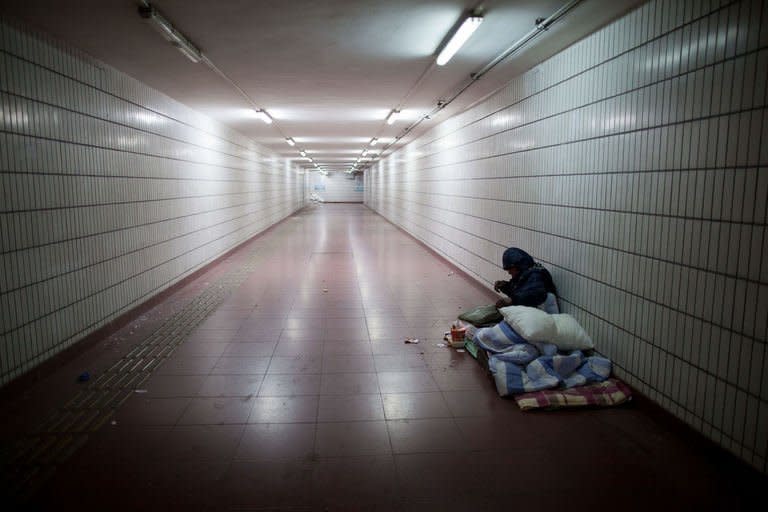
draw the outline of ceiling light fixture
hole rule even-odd
[[[371,146],[375,146],[378,142],[378,138],[375,137],[371,140],[370,145]]]
[[[306,157],[306,153],[303,149],[299,151],[299,152],[302,157]]]
[[[185,36],[180,32],[164,17],[148,2],[145,1],[139,6],[138,10],[141,17],[150,20],[153,24],[154,28],[160,32],[163,36],[168,41],[190,60],[195,63],[199,63],[203,58],[202,52]]]
[[[272,124],[273,120],[269,114],[263,109],[258,109],[260,110],[255,110],[256,116],[256,117],[262,121],[267,124]]]
[[[199,63],[202,59],[202,55],[199,51],[192,47],[186,45],[182,43],[174,44],[174,45],[178,50],[190,60],[194,63]]]
[[[362,152],[362,156],[364,156],[368,154],[368,150],[366,147]]]
[[[379,156],[381,156],[401,140],[403,136],[409,133],[424,121],[432,119],[443,109],[453,102],[497,65],[523,48],[537,37],[563,18],[585,0],[570,0],[547,18],[539,18],[535,20],[534,28],[515,42],[508,48],[498,55],[479,70],[470,74],[467,82],[460,86],[458,90],[450,96],[437,102],[437,106],[431,111],[421,117],[414,123],[404,129],[402,134],[395,137],[393,141],[386,143]],[[409,97],[411,93],[421,83],[421,79],[412,88],[405,98]],[[402,105],[405,100],[400,100]],[[426,72],[421,76],[427,76]]]
[[[436,60],[436,64],[440,66],[445,65],[452,58],[471,36],[483,21],[482,16],[469,15],[462,23],[458,29],[453,34],[448,42],[440,52]]]
[[[386,120],[386,124],[391,125],[398,120],[401,115],[401,111],[396,109],[391,111]]]
[[[285,139],[289,146],[294,147],[296,143],[295,142],[291,137],[288,137]]]

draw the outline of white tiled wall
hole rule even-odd
[[[128,77],[63,47],[0,21],[0,336],[0,385],[6,383],[249,238],[303,207],[307,187],[294,168],[249,140]]]
[[[552,271],[566,312],[573,314],[594,337],[599,351],[613,359],[616,374],[695,428],[764,472],[768,447],[768,360],[766,353],[768,314],[768,235],[765,230],[768,197],[768,112],[765,93],[768,76],[768,2],[757,0],[737,2],[658,0],[648,3],[512,81],[489,100],[441,124],[366,173],[366,203],[486,284],[504,277],[499,265],[505,247],[523,246]]]

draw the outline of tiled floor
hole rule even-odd
[[[522,414],[513,401],[498,398],[491,381],[468,354],[437,346],[444,330],[463,309],[491,302],[493,297],[381,218],[360,205],[311,206],[252,242],[244,250],[258,249],[259,268],[209,317],[117,412],[110,422],[88,440],[38,493],[28,508],[46,510],[467,510],[626,509],[735,510],[746,506],[765,485],[766,479],[710,446],[644,401],[615,409]],[[239,259],[231,257],[148,314],[150,327],[194,293],[213,272],[224,272]],[[64,400],[70,386],[53,387],[65,377],[44,379],[29,395]],[[112,360],[122,355],[117,348],[106,355],[96,347],[76,361],[82,365],[91,357]],[[26,422],[57,404],[48,403],[23,417]],[[152,328],[124,333],[135,341]],[[403,344],[405,336],[420,338],[418,345]],[[5,439],[12,437],[13,428],[5,426]]]

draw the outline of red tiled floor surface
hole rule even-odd
[[[377,215],[359,205],[325,205],[308,208],[247,245],[243,250],[257,249],[258,269],[224,301],[144,384],[145,392],[133,395],[115,414],[115,424],[107,424],[58,470],[27,507],[36,510],[442,510],[649,510],[737,510],[746,507],[765,485],[767,479],[706,443],[643,401],[614,409],[521,413],[513,401],[499,398],[490,379],[467,354],[437,346],[444,330],[463,309],[492,302],[493,297]],[[72,363],[27,393],[50,401],[21,415],[16,427],[62,402],[74,386],[55,387],[75,374]],[[201,283],[239,263],[237,253],[176,294],[148,316],[160,318],[201,289]],[[79,366],[100,368],[87,358],[118,359],[122,351],[94,348],[77,359]],[[124,330],[128,345],[151,333],[151,328]],[[20,432],[8,423],[3,432],[6,441]],[[418,345],[403,344],[405,336],[420,338]]]

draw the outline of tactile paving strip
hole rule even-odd
[[[59,408],[32,433],[17,442],[11,450],[5,465],[3,478],[13,501],[20,502],[28,501],[54,471],[88,440],[89,435],[97,430],[114,415],[117,408],[122,404],[149,378],[153,371],[181,345],[195,328],[222,303],[229,294],[243,283],[250,273],[257,268],[257,248],[250,252],[240,264],[203,290],[200,294],[167,320],[153,333],[91,382],[87,387],[63,406]]]

